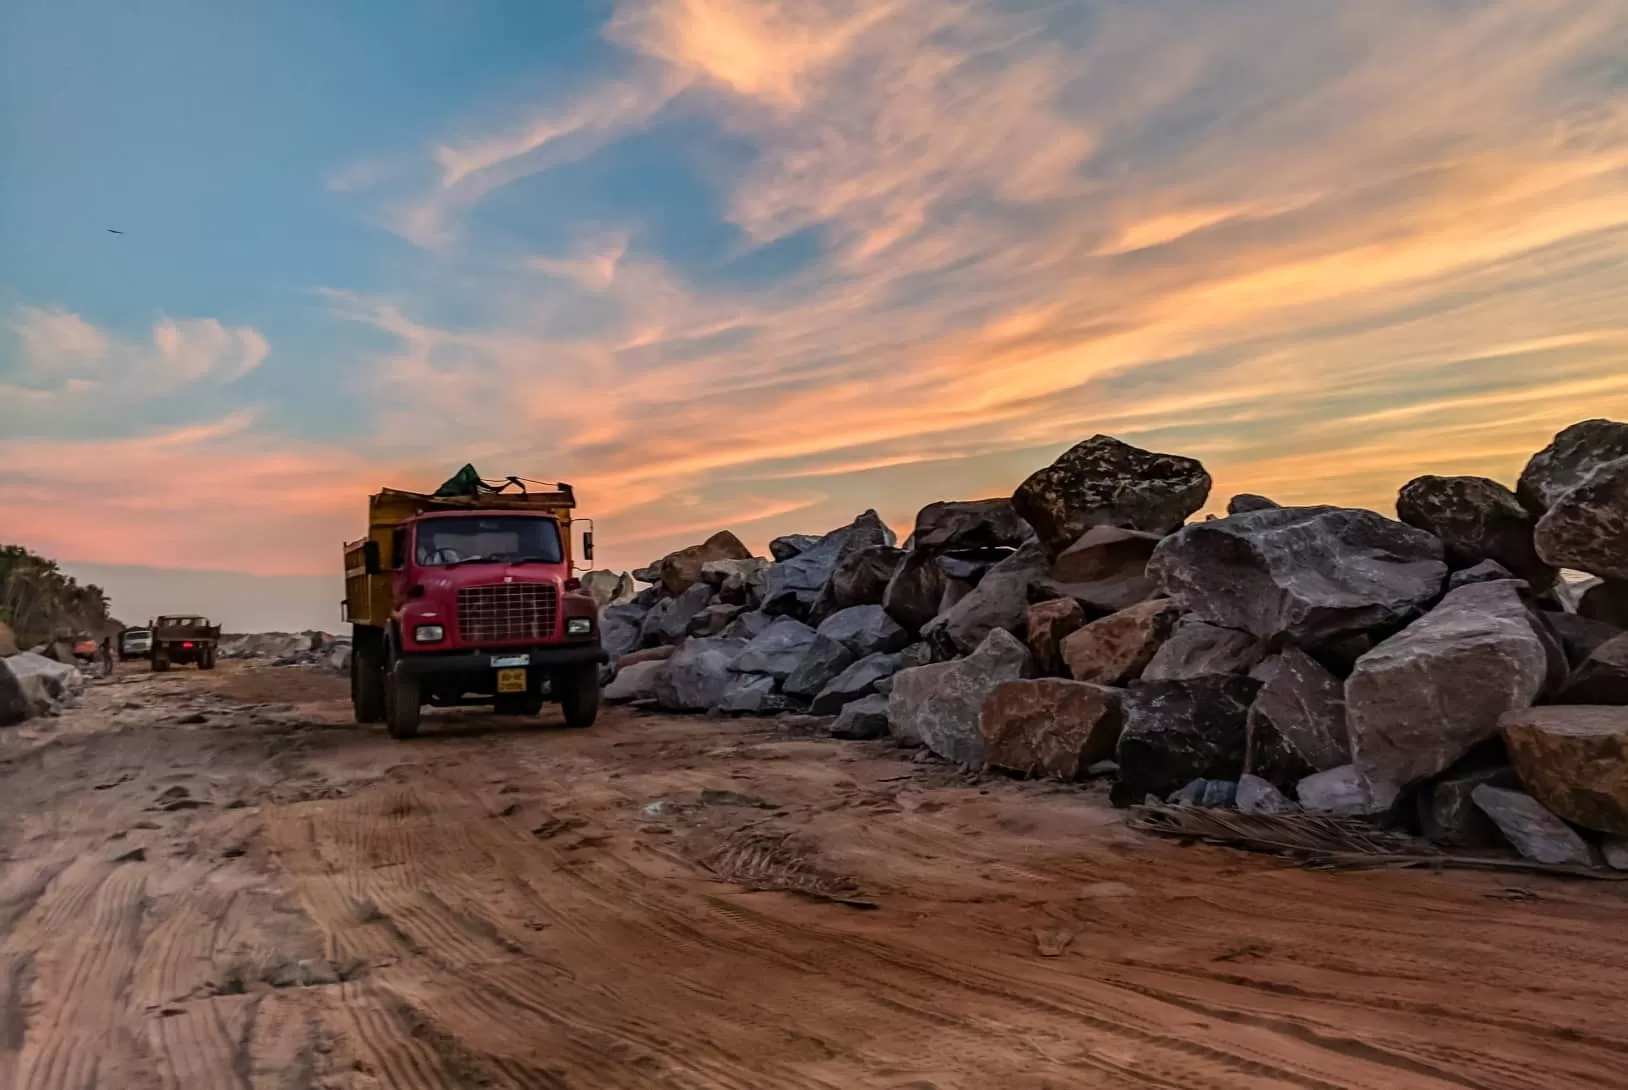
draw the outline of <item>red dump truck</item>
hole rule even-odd
[[[363,724],[384,721],[392,737],[409,738],[417,734],[422,706],[492,705],[501,714],[536,715],[548,699],[560,703],[567,725],[591,726],[598,711],[600,666],[609,658],[601,646],[597,607],[571,572],[573,490],[566,484],[541,486],[511,476],[498,485],[481,480],[469,466],[432,494],[385,489],[370,497],[368,535],[345,546],[345,617],[353,627],[351,686],[355,719]],[[582,533],[584,561],[592,561],[592,529]]]

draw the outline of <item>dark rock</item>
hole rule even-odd
[[[0,659],[0,727],[13,726],[31,718],[33,714],[33,703],[24,691],[20,682],[6,665],[4,659]]]
[[[750,674],[736,673],[724,690],[715,708],[718,712],[726,714],[774,714],[795,709],[796,705],[776,690],[776,678],[766,674]]]
[[[946,577],[938,608],[939,616],[945,616],[976,589],[975,584],[956,579]]]
[[[1591,866],[1594,861],[1587,843],[1573,830],[1529,795],[1516,790],[1483,785],[1473,788],[1472,800],[1492,821],[1521,856],[1540,863]]]
[[[946,576],[934,557],[927,553],[917,551],[909,553],[899,566],[884,592],[883,605],[890,616],[909,632],[917,633],[938,615],[940,604],[944,595]]]
[[[783,683],[782,691],[790,695],[810,700],[846,669],[857,657],[853,651],[839,641],[817,635],[796,667]]]
[[[900,664],[898,669],[905,669],[930,664],[935,661],[929,646],[923,642],[918,642],[910,645],[899,653]]]
[[[1266,655],[1265,644],[1251,634],[1208,624],[1201,621],[1189,620],[1178,624],[1171,636],[1160,646],[1140,675],[1145,680],[1171,680],[1215,674],[1246,674],[1255,668]]]
[[[1062,640],[1085,625],[1086,619],[1082,607],[1072,599],[1063,598],[1031,605],[1028,610],[1026,625],[1026,640],[1039,673],[1046,676],[1065,676],[1068,669],[1061,652]]]
[[[743,613],[734,619],[722,634],[730,638],[753,639],[767,629],[776,618],[759,610]]]
[[[1079,779],[1092,764],[1113,756],[1122,725],[1121,691],[1110,687],[1053,678],[1008,681],[993,689],[981,709],[980,726],[988,766],[1029,775],[1042,775],[1069,781]]]
[[[1115,754],[1120,771],[1110,799],[1118,806],[1139,805],[1148,794],[1162,798],[1196,778],[1235,780],[1242,771],[1245,748],[1247,712],[1261,683],[1247,677],[1227,675],[1177,680],[1134,683],[1123,697],[1124,725]]]
[[[1602,840],[1600,846],[1602,855],[1606,866],[1614,870],[1623,871],[1628,871],[1628,838],[1609,837]]]
[[[1553,584],[1558,572],[1539,558],[1532,539],[1536,520],[1509,489],[1485,477],[1425,475],[1408,482],[1399,492],[1396,507],[1400,521],[1438,536],[1444,543],[1448,564],[1455,569],[1468,568],[1487,560],[1495,561],[1541,592]]]
[[[676,644],[684,640],[689,633],[691,622],[706,609],[712,600],[713,588],[704,583],[695,582],[670,602],[668,609],[663,614],[656,635],[662,643]]]
[[[702,543],[673,552],[651,566],[659,582],[670,595],[677,596],[683,594],[700,579],[703,566],[707,561],[747,559],[751,557],[750,551],[730,531],[720,531]]]
[[[1507,788],[1519,787],[1512,769],[1499,767],[1446,776],[1432,784],[1418,795],[1420,829],[1425,838],[1443,847],[1476,849],[1498,847],[1505,842],[1498,829],[1474,803],[1472,795],[1475,788],[1486,785]]]
[[[687,635],[705,637],[718,635],[726,631],[736,618],[747,612],[747,608],[743,605],[716,603],[708,606],[692,618],[687,628]]]
[[[613,660],[638,649],[642,644],[642,628],[648,610],[634,603],[607,607],[600,614],[600,632],[601,644]]]
[[[717,705],[737,676],[729,669],[746,647],[746,641],[713,638],[688,640],[665,664],[666,668],[656,677],[655,698],[662,707],[678,711],[705,711]]]
[[[1574,668],[1582,665],[1598,647],[1624,634],[1624,630],[1614,625],[1563,612],[1547,612],[1545,618],[1550,628],[1560,639],[1568,660]]]
[[[900,667],[900,655],[887,653],[874,653],[854,662],[822,689],[812,702],[809,710],[815,714],[837,714],[844,705],[876,692],[878,683],[893,676]]]
[[[744,650],[734,663],[732,669],[738,673],[767,675],[779,680],[787,679],[800,664],[815,641],[816,633],[814,629],[790,617],[777,617],[765,630],[746,644]]]
[[[1451,573],[1448,580],[1447,589],[1451,590],[1473,583],[1506,581],[1517,577],[1511,571],[1495,560],[1484,560]]]
[[[976,586],[991,567],[1012,555],[1015,550],[989,550],[977,552],[964,552],[941,555],[936,558],[936,563],[949,579],[969,584],[969,588]]]
[[[1547,702],[1566,686],[1571,676],[1571,665],[1563,642],[1548,620],[1549,614],[1540,609],[1527,593],[1525,583],[1517,581],[1507,585],[1515,587],[1522,597],[1528,622],[1544,649],[1546,664],[1545,674],[1537,702]]]
[[[1148,571],[1169,595],[1197,619],[1271,639],[1286,637],[1303,648],[1411,620],[1441,593],[1447,574],[1441,542],[1433,535],[1365,510],[1312,506],[1260,511],[1189,525],[1158,545]]]
[[[644,662],[650,662],[663,661],[670,657],[678,648],[673,645],[665,645],[656,647],[639,650],[620,657],[616,660],[615,665],[618,670]]]
[[[909,634],[889,616],[881,605],[860,605],[841,610],[826,618],[819,626],[818,633],[843,644],[860,657],[882,652],[900,651],[911,642]]]
[[[1445,770],[1478,743],[1497,734],[1499,717],[1530,705],[1541,690],[1549,666],[1545,646],[1534,631],[1515,582],[1472,584],[1454,591],[1420,621],[1382,643],[1358,661],[1346,685],[1347,722],[1354,760],[1377,804],[1388,807],[1403,787]]]
[[[819,543],[822,535],[812,534],[791,534],[772,539],[769,546],[772,559],[778,562],[788,560],[807,551]]]
[[[715,589],[718,598],[721,602],[753,609],[762,602],[767,570],[771,562],[761,558],[753,557],[744,559],[712,560],[702,565],[700,578]]]
[[[1521,474],[1516,493],[1522,504],[1535,515],[1542,515],[1555,505],[1563,495],[1582,483],[1600,466],[1628,456],[1628,425],[1603,419],[1592,419],[1572,425],[1561,431],[1547,447],[1532,457]]]
[[[1158,592],[1154,582],[1144,574],[1127,573],[1121,576],[1081,583],[1065,583],[1048,577],[1031,584],[1029,590],[1031,602],[1067,598],[1079,602],[1089,618],[1098,618],[1124,610],[1155,597]]]
[[[1607,579],[1628,580],[1628,455],[1603,464],[1555,500],[1536,525],[1535,538],[1536,552],[1551,565],[1589,572]]]
[[[1160,647],[1172,634],[1180,617],[1179,611],[1168,599],[1142,603],[1086,625],[1062,640],[1061,653],[1073,679],[1117,686],[1139,678]]]
[[[1587,587],[1579,596],[1577,615],[1592,620],[1612,625],[1620,629],[1628,629],[1628,581],[1616,580],[1600,580]]]
[[[903,551],[888,545],[871,545],[850,552],[838,565],[829,584],[825,607],[828,612],[864,605],[882,605],[888,586],[906,555]]]
[[[641,623],[641,630],[637,646],[642,647],[654,645],[661,642],[661,638],[667,619],[673,609],[674,599],[664,598],[655,603],[645,614]]]
[[[602,700],[612,703],[617,703],[650,700],[656,699],[661,676],[667,667],[666,660],[647,660],[618,668],[616,675],[601,693]]]
[[[1580,666],[1555,697],[1556,704],[1628,706],[1628,634],[1622,634],[1598,646]]]
[[[1313,774],[1300,781],[1296,787],[1296,795],[1301,805],[1308,810],[1355,816],[1366,816],[1382,813],[1390,808],[1390,803],[1379,803],[1372,796],[1367,783],[1354,765],[1344,765]]]
[[[1069,449],[1050,466],[1034,473],[1018,487],[1011,502],[1019,515],[1032,526],[1052,557],[1063,552],[1093,526],[1115,526],[1159,534],[1172,532],[1205,504],[1212,479],[1199,462],[1186,457],[1148,452],[1107,436],[1097,435]]]
[[[976,501],[942,501],[929,504],[918,513],[912,538],[914,550],[937,554],[958,550],[980,550],[1004,547],[1016,548],[1033,535],[1030,527],[1019,517],[1010,499],[1003,497]]]
[[[1262,664],[1253,674],[1262,684],[1247,718],[1247,771],[1285,789],[1312,774],[1351,763],[1345,720],[1344,690],[1340,681],[1316,660],[1292,646]]]
[[[1243,493],[1233,496],[1229,501],[1226,509],[1228,515],[1236,515],[1256,511],[1276,509],[1283,506],[1266,497],[1255,494]]]
[[[1046,560],[1043,549],[1035,542],[1029,542],[1010,557],[990,568],[978,585],[943,614],[945,635],[960,653],[968,654],[981,645],[990,633],[998,628],[1022,637],[1030,602],[1029,587],[1045,574]]]
[[[1238,781],[1235,797],[1235,805],[1242,813],[1270,815],[1294,812],[1300,808],[1285,796],[1275,785],[1260,777],[1245,773]]]
[[[1162,536],[1113,526],[1097,526],[1089,530],[1057,557],[1049,574],[1058,583],[1089,583],[1143,576],[1148,562]]]
[[[1171,794],[1167,800],[1170,804],[1210,809],[1229,809],[1235,806],[1238,783],[1228,780],[1197,778]]]
[[[1523,786],[1550,810],[1573,823],[1602,832],[1628,836],[1628,708],[1617,706],[1559,706],[1528,709],[1507,714],[1502,721],[1503,735],[1512,762]]]
[[[1025,645],[1004,629],[994,629],[971,655],[963,659],[898,671],[888,701],[890,732],[903,744],[921,743],[941,758],[977,769],[985,764],[984,744],[979,724],[984,701],[998,685],[1032,673],[1032,661]]]
[[[832,725],[830,733],[832,737],[845,740],[868,740],[889,737],[889,723],[886,697],[879,694],[873,694],[844,705]]]
[[[808,617],[820,602],[835,571],[850,554],[873,545],[894,545],[894,536],[874,511],[866,511],[851,524],[826,535],[816,544],[784,561],[773,564],[766,572],[762,608],[768,613]]]

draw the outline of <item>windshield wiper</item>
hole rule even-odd
[[[504,558],[507,563],[516,564],[536,563],[551,564],[560,562],[555,558],[539,555],[518,555],[520,556],[506,557]]]
[[[489,555],[478,555],[462,558],[442,566],[449,568],[471,563],[493,563],[502,562],[500,557]]]

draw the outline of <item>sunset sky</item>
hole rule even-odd
[[[1217,480],[1213,506],[1246,489],[1285,501],[1357,503],[1391,513],[1397,486],[1422,471],[1514,477],[1527,455],[1574,419],[1628,415],[1628,2],[1608,0],[560,0],[327,4],[9,0],[0,24],[0,540],[28,545],[109,586],[126,621],[160,609],[207,608],[236,628],[338,626],[340,542],[361,532],[366,493],[381,485],[432,487],[468,460],[488,474],[571,480],[596,523],[601,562],[628,568],[725,526],[760,548],[774,534],[827,529],[872,506],[902,530],[925,501],[1002,494],[1069,444],[1098,432],[1202,459]]]

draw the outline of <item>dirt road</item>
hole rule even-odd
[[[967,1090],[1063,1088],[1628,1088],[1628,891],[1621,886],[1467,874],[1317,874],[1254,857],[1138,837],[1092,792],[1002,781],[970,782],[882,747],[797,738],[768,723],[610,714],[587,732],[470,714],[435,717],[412,744],[349,724],[342,680],[310,670],[261,668],[121,677],[64,718],[0,733],[0,1088],[30,1090],[515,1087]],[[751,891],[740,883],[799,886],[805,893]]]

